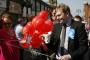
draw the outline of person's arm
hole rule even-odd
[[[84,54],[86,51],[88,47],[88,46],[87,33],[86,32],[84,24],[80,24],[77,29],[77,35],[79,36],[77,36],[79,43],[79,48],[70,54],[72,59],[72,60],[80,56],[84,55]]]
[[[60,43],[60,34],[59,36],[61,29],[61,27],[59,23],[57,24],[55,24],[52,30],[52,32],[50,36],[50,40],[48,44],[47,45],[50,52],[49,51],[50,54],[57,53],[58,48]]]

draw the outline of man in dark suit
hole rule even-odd
[[[84,24],[83,24],[80,22],[74,21],[70,12],[70,9],[67,5],[63,4],[59,4],[61,5],[57,6],[56,11],[57,20],[61,21],[60,22],[60,23],[55,24],[51,35],[50,43],[48,44],[48,48],[55,53],[56,53],[55,57],[57,58],[55,59],[62,60],[83,60],[83,57],[86,51],[87,51],[88,45],[87,35],[85,29]],[[63,35],[62,30],[62,26],[64,26],[66,31],[65,30],[65,35],[64,39],[65,37],[64,41],[65,40],[63,45],[62,46],[62,41],[63,39],[61,37],[62,33]],[[64,49],[62,49],[63,46]]]

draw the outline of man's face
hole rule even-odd
[[[55,17],[56,12],[55,8],[52,12],[52,19],[55,20],[56,20],[56,15]]]
[[[52,13],[52,16],[55,16],[56,10],[54,9]]]
[[[58,8],[56,12],[57,20],[59,20],[61,23],[64,19],[65,21],[67,17],[67,13],[66,15],[60,7],[59,10]]]

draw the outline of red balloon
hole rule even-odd
[[[28,22],[27,24],[28,28],[28,34],[33,35],[33,34],[35,30],[34,26],[33,26],[32,22]]]
[[[39,36],[43,33],[41,31],[35,30],[33,35],[35,35]]]
[[[23,35],[29,35],[27,34],[33,35],[33,34],[35,30],[34,26],[33,26],[32,22],[28,22],[24,27],[22,31]]]
[[[23,46],[21,47],[25,48],[29,48],[29,44],[25,43],[21,45]]]
[[[29,30],[27,29],[30,27],[26,26],[24,28],[23,26],[22,32],[24,36],[28,35]]]
[[[48,32],[52,30],[53,26],[53,22],[50,20],[46,20],[44,24],[44,28],[45,27],[43,31],[46,32]]]
[[[41,28],[45,21],[44,19],[37,16],[32,20],[32,23],[36,30],[39,30],[37,29]]]
[[[43,24],[37,27],[37,29],[40,33],[41,34],[45,33],[44,32],[43,30],[48,28],[45,26],[45,21]]]
[[[32,19],[32,24],[34,24],[39,18],[40,17],[36,16]]]
[[[38,15],[38,16],[43,18],[43,19],[47,20],[48,16],[48,12],[46,11],[41,11]]]
[[[40,48],[42,43],[44,43],[44,39],[43,41],[42,38],[40,36],[34,35],[33,35],[31,40],[32,40],[30,43],[33,48]]]

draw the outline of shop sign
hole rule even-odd
[[[19,14],[21,14],[22,11],[21,6],[19,3],[14,2],[10,1],[9,10],[9,12]]]
[[[6,8],[6,0],[0,0],[0,8]]]

